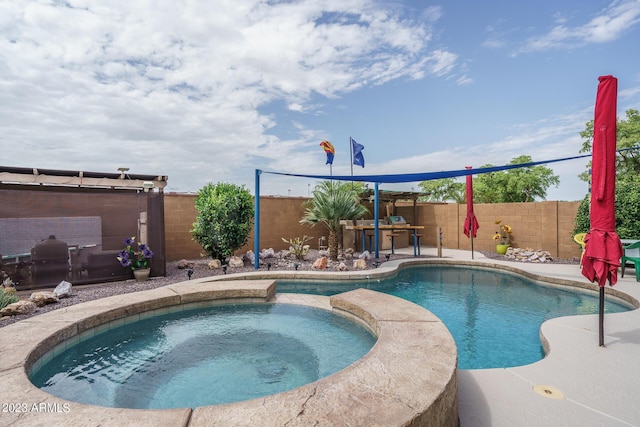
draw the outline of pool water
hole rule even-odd
[[[277,292],[314,293],[328,295],[362,287],[394,295],[406,299],[424,307],[440,318],[451,332],[457,344],[460,369],[480,369],[519,366],[532,363],[542,359],[544,355],[539,335],[540,326],[545,321],[556,317],[583,314],[598,314],[598,294],[543,286],[520,276],[491,270],[450,266],[415,266],[400,270],[396,276],[383,280],[368,280],[364,282],[306,282],[286,280],[278,280]],[[626,312],[631,308],[606,297],[605,302],[605,313]]]
[[[80,342],[54,357],[29,376],[33,384],[54,395],[76,402],[112,407],[157,409],[192,407],[234,402],[282,392],[317,380],[345,368],[368,352],[375,342],[375,338],[368,330],[354,322],[326,311],[305,306],[281,304],[234,304],[182,311],[137,321],[99,334]]]

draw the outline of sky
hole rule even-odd
[[[0,0],[0,166],[114,173],[126,166],[132,174],[168,175],[167,192],[196,192],[208,183],[227,182],[245,186],[253,194],[256,169],[289,173],[351,175],[350,137],[364,146],[365,167],[353,166],[354,175],[431,172],[504,164],[523,154],[537,161],[578,155],[583,141],[579,135],[593,115],[599,75],[613,75],[618,78],[618,116],[623,118],[626,109],[640,109],[640,0],[581,0],[521,2],[502,0],[487,2],[408,0],[112,0],[105,2],[82,0]],[[589,159],[550,163],[561,184],[548,190],[547,200],[581,200],[588,186],[577,178]],[[308,196],[318,180],[262,174],[261,195]],[[336,150],[333,166],[328,165],[320,141],[329,140]],[[380,185],[382,190],[420,190],[417,183]]]

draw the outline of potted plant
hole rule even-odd
[[[502,220],[496,220],[495,223],[498,227],[498,229],[492,238],[497,241],[496,250],[499,254],[505,254],[510,246],[511,240],[511,236],[512,230],[510,226],[506,224],[502,224]]]
[[[149,247],[149,246],[143,243],[137,243],[137,249],[134,249],[135,240],[135,236],[124,239],[125,247],[119,254],[117,259],[123,267],[130,267],[132,270],[135,278],[139,281],[144,281],[149,277],[150,271],[149,265],[153,256],[153,253]]]

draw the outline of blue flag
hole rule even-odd
[[[358,165],[364,168],[365,164],[365,161],[363,156],[362,151],[364,148],[364,146],[358,143],[353,139],[351,139],[353,154],[353,163],[354,165]]]

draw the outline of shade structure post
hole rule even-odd
[[[379,183],[375,181],[374,188],[374,231],[375,253],[375,259],[379,258]]]
[[[259,168],[255,170],[254,211],[254,269],[259,269],[259,250],[260,240],[259,242],[260,234],[260,176],[262,172]]]

